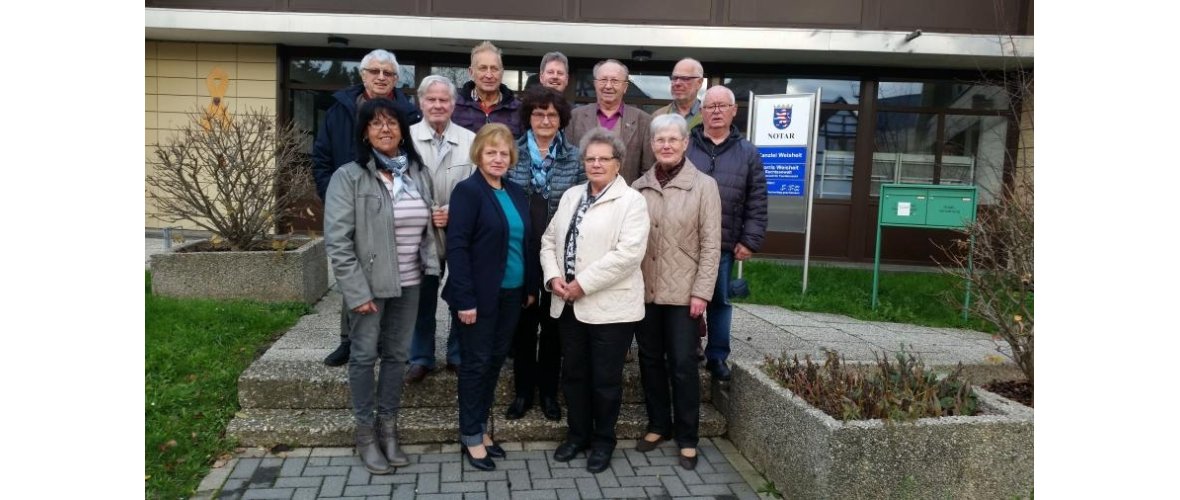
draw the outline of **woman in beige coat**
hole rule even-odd
[[[616,443],[615,430],[622,399],[622,371],[625,355],[632,341],[635,323],[643,317],[643,280],[638,270],[648,242],[649,220],[644,198],[628,186],[619,173],[626,149],[619,138],[600,128],[587,133],[581,140],[580,149],[588,182],[567,189],[541,241],[541,263],[545,288],[553,293],[550,315],[559,319],[560,342],[563,356],[562,385],[568,411],[566,441],[554,452],[555,461],[567,462],[583,450],[590,450],[586,469],[595,474],[608,468]]]
[[[721,232],[721,207],[717,183],[686,159],[688,132],[685,120],[676,113],[656,117],[651,124],[652,146],[657,164],[634,182],[634,188],[642,194],[647,203],[651,224],[645,256],[642,261],[642,273],[646,287],[644,299],[646,312],[637,332],[640,370],[648,418],[647,435],[636,444],[641,453],[654,449],[661,442],[674,436],[680,451],[678,463],[685,469],[692,470],[696,467],[700,398],[699,377],[695,351],[697,343],[697,323],[713,293],[720,256]]]

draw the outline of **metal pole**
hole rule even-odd
[[[966,281],[966,292],[962,315],[965,323],[968,320],[972,278],[973,274],[973,257],[974,235],[973,232],[969,239],[968,271],[968,277]]]
[[[811,228],[813,210],[814,188],[815,160],[817,149],[817,145],[822,89],[817,89],[812,98],[813,114],[811,122],[811,132],[807,172],[805,177],[807,189],[805,240],[802,287],[802,294],[805,295],[808,287],[810,246]]]
[[[163,246],[164,250],[171,250],[172,228],[170,227],[164,227],[163,230]]]
[[[877,233],[875,245],[875,253],[872,292],[872,300],[871,305],[873,310],[877,309],[878,301],[878,291],[879,269],[881,245],[882,226],[879,219],[877,226]],[[883,201],[881,210],[884,210]]]

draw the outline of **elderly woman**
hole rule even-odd
[[[569,122],[570,110],[562,95],[551,89],[537,86],[530,89],[523,96],[520,111],[521,123],[526,124],[526,133],[517,141],[518,161],[508,175],[509,180],[522,187],[528,196],[528,215],[534,228],[546,228],[551,220],[565,191],[574,185],[586,182],[586,174],[580,162],[580,152],[577,146],[568,143],[560,130]],[[532,407],[534,390],[539,392],[541,409],[546,419],[557,421],[562,417],[557,395],[561,358],[557,321],[546,314],[551,306],[550,294],[543,294],[539,303],[524,309],[513,340],[513,361],[515,396],[504,415],[509,419],[520,419]],[[533,249],[539,247],[541,233],[540,229],[536,233]]]
[[[579,144],[588,181],[565,192],[541,242],[541,262],[545,287],[553,293],[550,316],[560,319],[561,348],[563,356],[562,385],[568,409],[566,440],[555,450],[554,459],[565,463],[588,448],[587,470],[595,474],[608,468],[616,443],[615,430],[622,398],[622,371],[625,354],[632,342],[635,323],[643,317],[643,283],[639,268],[648,240],[649,222],[646,204],[642,196],[628,186],[619,173],[626,149],[619,137],[599,127],[587,133]]]
[[[325,233],[327,250],[344,302],[346,327],[351,344],[348,375],[356,428],[356,450],[365,468],[372,474],[388,474],[393,466],[409,465],[409,461],[398,445],[396,433],[404,370],[418,306],[420,286],[424,276],[437,276],[440,272],[433,232],[427,230],[431,203],[431,184],[414,149],[408,145],[410,119],[407,109],[380,97],[363,103],[357,115],[357,159],[337,169],[330,180],[325,199]],[[374,388],[374,365],[379,358],[382,366]]]
[[[700,399],[699,376],[695,353],[698,335],[697,323],[712,296],[720,255],[720,199],[716,181],[700,171],[685,157],[688,141],[688,130],[684,118],[674,113],[655,117],[651,125],[653,150],[657,163],[632,185],[646,200],[652,226],[642,264],[643,279],[647,286],[644,298],[645,314],[637,331],[640,371],[648,418],[647,433],[637,444],[637,451],[648,452],[673,435],[680,450],[678,462],[683,469],[692,470],[696,467]]]
[[[451,197],[447,238],[447,264],[451,272],[442,295],[452,310],[452,322],[457,325],[462,359],[458,374],[459,415],[461,451],[474,468],[492,471],[496,467],[492,457],[501,458],[507,455],[488,433],[487,423],[499,374],[510,345],[521,309],[535,302],[540,286],[537,248],[531,246],[533,230],[524,191],[515,184],[504,180],[505,174],[516,161],[517,152],[510,129],[501,124],[488,124],[481,128],[472,143],[470,156],[478,171],[456,185]]]

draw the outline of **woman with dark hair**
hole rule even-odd
[[[516,161],[516,150],[511,132],[504,124],[492,123],[483,126],[473,140],[470,156],[478,171],[456,185],[451,196],[447,236],[447,266],[451,272],[441,297],[448,302],[459,336],[461,361],[458,376],[459,415],[461,450],[470,465],[481,470],[494,470],[493,457],[502,458],[507,455],[488,432],[488,421],[501,368],[509,350],[521,309],[534,303],[540,288],[538,250],[533,243],[531,219],[527,216],[525,193],[517,184],[504,181],[504,176]]]
[[[388,474],[392,467],[408,465],[410,461],[397,443],[397,419],[409,346],[416,319],[422,276],[440,274],[433,232],[427,230],[432,206],[430,176],[425,174],[417,153],[408,144],[410,120],[406,110],[388,99],[380,98],[366,101],[357,112],[357,160],[342,166],[333,174],[325,196],[325,235],[327,252],[343,298],[343,325],[351,341],[348,375],[356,428],[356,450],[365,468],[372,474]],[[382,366],[374,388],[374,366],[379,358]]]
[[[541,234],[552,218],[565,191],[587,180],[581,161],[578,147],[567,142],[561,130],[569,121],[570,109],[563,96],[549,88],[539,86],[528,89],[521,100],[520,119],[527,132],[515,142],[519,159],[507,175],[509,180],[523,188],[528,198],[528,214],[535,230],[532,248],[539,248]],[[561,349],[556,320],[546,313],[551,305],[551,294],[542,294],[540,301],[522,312],[513,341],[513,363],[515,396],[505,413],[506,419],[520,419],[532,407],[535,388],[539,392],[541,408],[545,418],[554,421],[561,420],[561,411],[557,398],[561,361]]]

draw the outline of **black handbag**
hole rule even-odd
[[[749,296],[750,294],[748,283],[743,277],[743,261],[739,260],[737,278],[733,279],[729,282],[729,292],[728,296],[731,298],[744,298]]]

